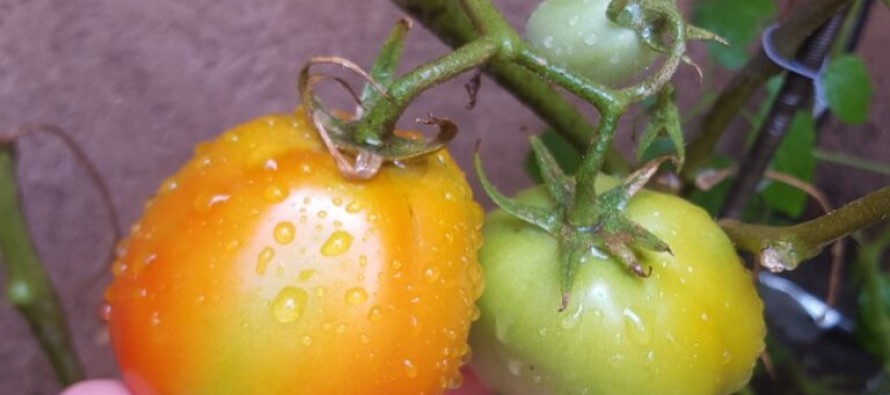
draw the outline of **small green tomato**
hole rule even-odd
[[[653,61],[657,54],[645,44],[634,30],[619,26],[607,18],[606,13],[610,0],[545,0],[531,15],[526,26],[527,41],[537,50],[553,62],[593,80],[608,85],[616,85],[624,82],[645,70]]]

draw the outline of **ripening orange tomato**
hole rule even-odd
[[[468,358],[467,336],[470,323],[479,315],[474,303],[483,290],[482,273],[475,257],[481,241],[482,210],[473,200],[464,175],[445,150],[398,165],[387,165],[370,181],[350,181],[341,176],[335,164],[301,109],[294,114],[266,116],[230,130],[215,140],[198,146],[194,158],[162,185],[124,243],[113,266],[114,280],[106,293],[106,310],[113,346],[127,386],[137,395],[220,394],[437,394],[462,382],[458,369]]]

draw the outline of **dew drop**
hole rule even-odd
[[[431,266],[424,270],[423,275],[425,280],[429,283],[435,283],[440,277],[440,271],[437,267]]]
[[[395,271],[397,271],[401,269],[403,265],[401,261],[397,260],[393,260],[390,265],[392,270]]]
[[[561,320],[560,325],[563,329],[572,329],[578,326],[583,308],[579,303],[576,310],[570,314],[566,314],[566,316]]]
[[[317,217],[320,219],[322,219],[326,218],[328,214],[327,211],[323,210],[321,210],[317,213]]]
[[[368,295],[366,290],[360,286],[356,288],[352,288],[346,291],[346,300],[349,304],[354,305],[358,305],[363,303],[368,300]]]
[[[351,202],[346,205],[346,212],[352,214],[356,213],[360,211],[362,207],[361,206],[358,202],[354,201]]]
[[[547,36],[543,39],[542,43],[545,48],[549,49],[553,47],[554,39],[552,36]]]
[[[465,365],[471,361],[472,357],[472,351],[468,344],[462,344],[458,355],[459,355],[460,364],[461,366]]]
[[[172,177],[165,179],[161,185],[160,194],[166,194],[171,192],[177,189],[179,185],[177,180]]]
[[[285,245],[290,243],[294,240],[295,236],[295,227],[292,222],[288,221],[282,221],[277,224],[274,229],[273,235],[275,240],[280,244]]]
[[[263,167],[267,170],[274,171],[278,170],[278,164],[276,160],[271,158],[266,160]]]
[[[499,317],[495,317],[495,329],[496,337],[499,341],[504,342],[506,341],[509,330],[512,325],[512,320]]]
[[[305,346],[309,346],[311,345],[313,341],[312,337],[308,335],[304,335],[301,340],[301,341]]]
[[[590,46],[594,46],[598,41],[598,37],[596,33],[591,33],[584,37],[583,41],[586,45]]]
[[[446,384],[445,388],[450,389],[457,389],[461,387],[463,383],[463,378],[462,373],[458,372],[448,380]]]
[[[345,334],[348,328],[348,324],[344,323],[338,323],[335,328],[335,332],[338,334]]]
[[[382,317],[382,311],[380,307],[379,306],[375,306],[370,309],[370,310],[368,314],[368,319],[373,322],[375,322],[379,321]]]
[[[281,323],[291,323],[300,319],[305,309],[308,296],[304,290],[291,286],[287,286],[281,290],[275,299],[272,305],[272,310],[274,318]]]
[[[304,269],[306,270],[302,270],[299,274],[298,277],[300,281],[306,281],[310,279],[315,273],[317,271],[314,269]]]
[[[104,303],[101,308],[100,307],[99,313],[101,320],[107,323],[110,320],[112,312],[112,307],[109,303]]]
[[[334,231],[321,248],[321,254],[325,256],[337,256],[342,254],[349,250],[353,241],[353,237],[350,233],[343,231]]]
[[[508,370],[511,374],[515,376],[519,376],[522,372],[522,369],[523,365],[521,361],[517,360],[510,358],[512,359],[508,359],[507,364]]]
[[[403,359],[403,366],[405,367],[405,371],[408,378],[416,378],[418,373],[418,369],[414,362],[413,361],[409,359],[405,359],[404,361]]]
[[[275,253],[273,249],[269,247],[265,247],[259,254],[257,258],[257,262],[255,268],[255,273],[261,276],[265,274],[269,264],[274,257]]]
[[[628,332],[631,338],[635,339],[640,344],[645,345],[649,343],[651,336],[641,319],[633,310],[625,308],[622,314],[624,318],[626,332]]]
[[[266,187],[263,193],[264,198],[267,202],[272,203],[278,203],[283,201],[287,198],[289,194],[287,190],[276,183],[272,183]]]

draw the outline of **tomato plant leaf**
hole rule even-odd
[[[709,55],[722,66],[729,69],[738,69],[745,63],[748,57],[746,48],[757,36],[760,30],[776,11],[775,1],[770,0],[695,0],[693,7],[693,18],[696,24],[724,38],[731,45],[725,46],[714,42],[708,43]]]
[[[665,134],[673,145],[681,167],[685,159],[685,146],[680,113],[673,99],[673,89],[671,85],[667,85],[659,94],[653,106],[647,109],[648,122],[640,138],[636,152],[637,160],[642,159],[659,136]]]
[[[549,151],[565,174],[570,175],[575,173],[581,162],[582,156],[568,141],[552,129],[547,128],[539,137],[544,146]],[[524,168],[527,174],[537,183],[543,183],[542,174],[534,153],[530,150],[526,156],[524,163]]]
[[[829,108],[836,117],[847,124],[860,124],[866,121],[872,89],[868,73],[864,63],[859,57],[852,55],[845,55],[832,60],[825,71],[823,81]]]
[[[772,170],[793,176],[808,183],[812,180],[816,162],[814,154],[815,128],[813,120],[807,113],[799,111],[792,121],[788,131],[777,151],[771,164]],[[805,192],[785,184],[771,181],[761,193],[767,205],[772,208],[787,215],[795,218],[800,216],[805,208],[806,196]]]

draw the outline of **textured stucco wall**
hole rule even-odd
[[[0,0],[0,130],[9,130],[19,124],[36,120],[63,126],[95,162],[110,188],[124,228],[137,217],[145,200],[160,181],[189,157],[192,145],[236,124],[266,112],[289,111],[297,104],[296,71],[310,55],[341,55],[368,66],[376,48],[400,14],[387,0]],[[104,285],[108,280],[105,257],[110,246],[106,215],[96,192],[61,144],[47,137],[35,136],[21,142],[20,179],[34,239],[63,297],[80,352],[92,377],[116,375],[107,337],[96,315]],[[456,119],[463,130],[451,150],[467,170],[474,140],[482,137],[487,169],[507,193],[528,184],[519,164],[527,146],[518,130],[540,130],[541,122],[491,83],[486,81],[476,110],[465,111],[464,78],[423,95],[404,118],[410,120],[429,111]],[[0,302],[0,394],[52,394],[57,390],[48,364],[30,338],[25,324],[5,302]],[[870,123],[862,127],[841,129],[832,125],[822,137],[833,148],[884,161],[890,145],[885,132],[890,118],[890,80],[879,75],[878,96]],[[890,181],[833,166],[821,167],[820,184],[842,202]],[[883,42],[889,36],[887,10],[876,11],[863,48],[874,74],[890,68]],[[415,29],[408,43],[406,67],[442,54],[446,48],[422,29]],[[496,2],[517,25],[531,9],[533,1],[503,0]],[[681,84],[695,90],[691,71],[686,70]],[[0,283],[6,279],[0,268]]]

